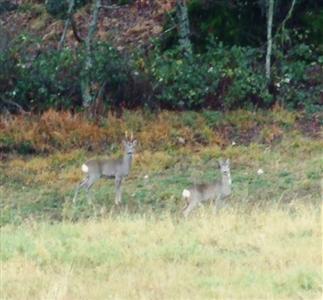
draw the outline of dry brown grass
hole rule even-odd
[[[162,151],[182,147],[196,147],[212,145],[223,147],[227,146],[235,139],[241,143],[247,144],[251,142],[258,142],[270,145],[281,139],[286,132],[299,127],[297,121],[301,114],[287,111],[276,107],[272,111],[256,113],[240,110],[230,112],[225,115],[214,112],[209,112],[205,114],[200,114],[192,112],[162,112],[158,115],[150,114],[141,111],[133,112],[126,112],[120,120],[110,113],[95,122],[87,119],[84,114],[65,112],[47,111],[40,116],[34,115],[12,116],[8,117],[0,116],[0,149],[6,152],[17,151],[22,154],[31,153],[52,153],[56,151],[69,151],[73,149],[83,149],[97,152],[105,150],[108,145],[118,145],[123,137],[126,130],[133,131],[140,142],[141,149]]]

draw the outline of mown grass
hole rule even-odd
[[[321,211],[322,207],[323,141],[317,128],[313,131],[304,130],[296,114],[279,109],[274,111],[255,113],[239,111],[223,115],[213,112],[175,114],[164,112],[156,118],[136,111],[125,120],[110,119],[110,124],[95,125],[79,116],[50,112],[43,116],[38,127],[37,117],[0,120],[0,146],[4,150],[0,155],[0,224],[1,298],[6,299],[274,299],[319,299],[322,294],[322,240]],[[106,153],[113,157],[121,154],[118,142],[123,130],[133,128],[140,142],[131,173],[124,186],[122,207],[114,207],[114,181],[100,180],[92,190],[93,206],[88,203],[86,193],[81,192],[75,205],[71,202],[76,185],[82,177],[80,165],[88,158]],[[229,157],[232,163],[233,194],[228,200],[230,205],[218,215],[211,215],[208,205],[197,209],[186,222],[180,214],[183,204],[180,192],[192,182],[209,181],[219,176],[217,162],[218,157]],[[98,134],[92,137],[95,146],[90,150],[86,137],[99,128]],[[18,150],[27,144],[33,149],[34,154]],[[23,125],[27,133],[25,137],[16,125]],[[108,140],[112,143],[103,152]],[[264,174],[256,173],[261,168]]]

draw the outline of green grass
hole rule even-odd
[[[266,210],[258,209],[249,214],[242,213],[237,210],[230,210],[222,213],[216,217],[203,208],[187,222],[165,213],[157,217],[125,214],[112,215],[103,219],[74,223],[67,222],[54,224],[30,221],[19,227],[9,225],[1,229],[1,294],[4,299],[154,299],[225,299],[296,299],[319,299],[322,292],[322,272],[320,213],[318,209],[311,205],[297,205],[292,215],[286,210],[270,209]]]
[[[253,206],[283,205],[295,201],[319,205],[321,189],[320,182],[323,171],[322,140],[299,136],[290,136],[286,135],[279,144],[272,146],[261,144],[238,145],[230,146],[223,150],[213,146],[207,146],[192,150],[188,148],[173,150],[169,152],[139,152],[134,162],[134,166],[129,178],[124,182],[123,205],[121,211],[126,210],[130,213],[141,213],[152,212],[156,213],[167,212],[177,213],[182,206],[181,195],[182,190],[193,182],[211,181],[219,175],[216,158],[220,156],[229,157],[232,162],[233,193],[230,199],[233,206],[240,206],[246,204]],[[79,195],[77,204],[73,205],[71,200],[77,183],[82,177],[79,167],[86,158],[92,156],[80,151],[63,154],[54,154],[44,157],[39,156],[25,159],[15,158],[3,164],[3,170],[0,174],[1,215],[0,224],[14,223],[19,224],[26,218],[33,218],[41,220],[75,220],[87,218],[93,216],[92,206],[87,203],[87,195],[83,190]],[[114,209],[114,181],[104,179],[97,182],[91,192],[98,215],[104,216]],[[257,169],[264,169],[264,174],[258,176]]]
[[[322,296],[322,205],[323,143],[321,139],[298,130],[294,115],[284,111],[277,111],[269,117],[263,113],[259,115],[232,112],[226,119],[224,126],[240,128],[242,133],[269,118],[282,126],[281,138],[268,143],[262,138],[237,138],[235,146],[230,139],[223,148],[213,141],[213,136],[218,136],[219,115],[210,113],[184,115],[183,119],[177,119],[171,114],[168,129],[183,123],[186,136],[193,136],[200,130],[193,117],[205,116],[208,125],[201,124],[207,143],[198,144],[190,143],[184,145],[173,143],[173,136],[153,149],[145,131],[139,131],[144,122],[139,114],[131,117],[129,122],[137,128],[145,142],[138,150],[130,176],[123,185],[123,202],[120,208],[114,206],[114,184],[112,180],[99,180],[92,189],[93,206],[88,203],[86,193],[82,191],[75,206],[71,201],[77,184],[82,177],[80,166],[86,159],[98,155],[81,149],[30,156],[15,154],[0,162],[0,223],[1,227],[0,246],[1,280],[0,291],[1,299],[317,299]],[[217,161],[219,157],[231,158],[233,191],[228,208],[217,215],[213,215],[208,205],[195,210],[189,220],[184,221],[180,213],[183,206],[180,192],[192,182],[207,182],[219,176]],[[270,137],[271,124],[262,126]],[[155,132],[163,129],[163,122],[159,120]],[[260,167],[265,172],[261,175],[256,174]]]

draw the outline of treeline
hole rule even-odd
[[[322,28],[322,19],[310,18],[322,11],[322,5],[318,5],[316,1],[297,1],[293,9],[283,1],[275,1],[274,28],[270,81],[265,76],[266,32],[266,0],[261,6],[252,1],[217,1],[217,5],[210,1],[194,0],[188,2],[188,11],[190,23],[190,39],[193,51],[191,55],[183,55],[182,47],[177,43],[176,16],[175,10],[168,15],[165,24],[165,32],[159,40],[152,42],[148,51],[126,51],[120,52],[110,44],[93,39],[91,46],[91,63],[84,68],[89,58],[88,44],[84,43],[75,48],[64,47],[60,48],[43,45],[39,38],[22,33],[12,38],[6,36],[4,29],[0,35],[0,109],[12,111],[42,111],[50,108],[61,109],[81,109],[84,105],[84,81],[93,96],[90,109],[99,112],[104,107],[120,111],[124,108],[146,107],[152,109],[164,108],[171,109],[230,109],[240,107],[269,107],[276,103],[286,107],[306,109],[316,111],[322,103],[322,65],[323,61],[318,34]],[[58,18],[67,18],[68,3],[60,7],[48,5],[52,2],[46,0],[47,10]],[[76,6],[87,5],[89,1],[76,1]],[[255,16],[254,20],[248,19],[248,15]]]

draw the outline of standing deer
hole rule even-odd
[[[220,160],[218,161],[222,177],[222,179],[209,183],[196,184],[189,188],[182,191],[182,196],[186,202],[186,205],[183,209],[183,214],[186,219],[192,210],[198,205],[202,204],[202,202],[211,201],[215,201],[214,205],[216,210],[218,210],[223,207],[225,203],[224,199],[231,194],[231,184],[232,184],[230,172],[230,162],[228,158],[226,161]]]
[[[133,139],[133,133],[129,141],[126,133],[126,138],[123,142],[124,150],[124,154],[123,158],[119,159],[93,159],[89,160],[82,165],[81,170],[87,175],[84,179],[78,186],[76,190],[74,195],[73,202],[75,203],[78,192],[83,186],[89,194],[89,190],[96,181],[101,178],[115,178],[115,188],[116,192],[115,199],[115,204],[121,204],[121,185],[124,178],[129,174],[131,167],[133,155],[138,141]]]

